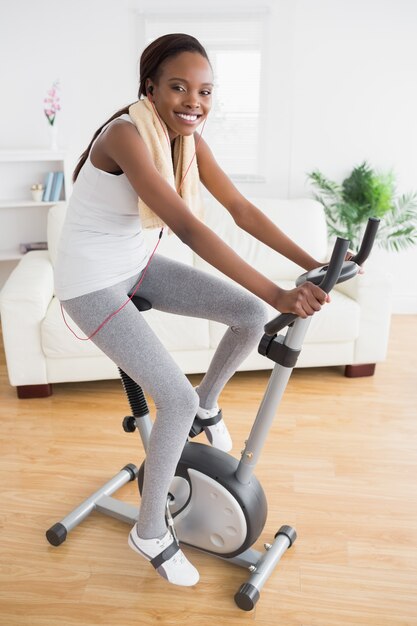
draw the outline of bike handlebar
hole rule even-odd
[[[358,265],[361,265],[369,256],[373,246],[380,222],[380,219],[371,217],[368,221],[366,228],[361,244],[360,248],[356,255],[349,259],[354,262]]]
[[[319,285],[320,288],[327,293],[329,293],[337,282],[339,276],[343,265],[350,242],[348,239],[338,237],[335,243],[325,276]]]
[[[335,244],[327,270],[319,286],[324,292],[329,293],[337,281],[349,246],[349,240],[338,237]],[[272,336],[293,322],[299,315],[292,313],[285,313],[279,315],[264,326],[264,330],[265,334]]]
[[[313,274],[316,279],[320,273],[326,271],[320,283],[314,281],[324,292],[329,293],[337,282],[348,279],[357,274],[358,268],[368,257],[372,249],[380,220],[377,218],[369,218],[365,232],[358,253],[347,263],[348,267],[344,268],[344,261],[349,245],[349,240],[338,237],[335,243],[329,264],[306,273],[302,278],[309,281],[309,274]],[[279,315],[267,323],[264,327],[265,334],[272,336],[276,334],[281,330],[295,321],[299,316],[293,313],[284,313]],[[346,274],[341,276],[346,268]],[[355,268],[354,272],[350,269]]]

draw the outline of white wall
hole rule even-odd
[[[312,193],[306,182],[306,172],[319,168],[330,177],[341,180],[354,166],[366,159],[377,168],[395,170],[400,193],[417,188],[417,36],[417,2],[413,0],[227,0],[212,0],[209,6],[234,12],[261,4],[270,7],[267,30],[269,54],[266,83],[263,88],[263,103],[268,122],[268,140],[265,146],[267,183],[260,188],[253,185],[241,185],[243,193],[269,196],[293,197]],[[59,141],[74,165],[96,128],[118,109],[134,100],[137,93],[137,62],[143,46],[136,23],[136,11],[146,5],[140,0],[61,0],[55,4],[45,0],[0,0],[0,68],[2,96],[0,106],[0,148],[48,147],[48,130],[43,114],[43,96],[56,77],[61,79],[63,111],[59,118]],[[396,278],[394,311],[399,312],[417,312],[417,282],[414,276],[417,260],[417,248],[385,259],[392,264]],[[175,8],[201,9],[208,5],[201,0],[182,0]],[[172,8],[173,2],[160,0],[158,4]]]
[[[55,79],[60,77],[63,109],[57,118],[59,147],[67,148],[70,158],[76,159],[85,148],[96,128],[118,109],[135,100],[137,92],[136,83],[136,64],[139,51],[135,41],[135,24],[124,0],[62,0],[58,3],[52,3],[48,0],[0,0],[0,49],[2,88],[0,127],[1,147],[20,148],[50,147],[46,118],[43,113],[43,98]]]
[[[340,181],[348,174],[354,164],[360,164],[365,158],[378,169],[385,170],[393,169],[396,175],[398,192],[417,190],[417,2],[413,0],[298,0],[294,11],[293,80],[291,111],[291,147],[289,185],[289,196],[295,196],[309,192],[304,173],[318,167],[330,177]],[[390,267],[395,278],[394,299],[394,312],[417,312],[417,246],[400,254],[377,254]]]

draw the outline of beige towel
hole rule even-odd
[[[163,121],[158,118],[149,100],[145,98],[138,101],[129,107],[129,114],[151,154],[154,163],[159,172],[168,183],[177,191],[185,173],[192,160],[192,163],[183,183],[179,193],[189,208],[199,219],[203,219],[203,207],[200,188],[200,182],[196,156],[193,160],[195,152],[195,145],[194,136],[178,136],[174,143],[174,163],[173,163],[167,128]],[[138,197],[138,204],[141,221],[144,228],[159,228],[165,225],[162,220]]]

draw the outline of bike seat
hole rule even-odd
[[[137,308],[140,311],[146,311],[151,309],[152,308],[152,304],[147,300],[146,299],[139,296],[133,296],[131,299],[133,303]]]

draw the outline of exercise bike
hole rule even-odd
[[[179,462],[167,497],[166,512],[167,523],[181,544],[188,545],[229,562],[249,569],[250,575],[234,596],[237,606],[246,611],[252,610],[259,599],[262,587],[287,549],[292,546],[297,537],[295,529],[287,525],[280,526],[272,542],[264,544],[265,552],[256,551],[251,547],[259,538],[267,519],[267,502],[263,489],[254,472],[281,399],[300,352],[311,318],[302,319],[293,314],[280,314],[265,325],[265,331],[258,348],[259,353],[272,360],[275,364],[257,415],[239,461],[232,456],[208,445],[191,441],[203,428],[201,420],[196,418]],[[138,518],[139,508],[118,500],[111,495],[126,483],[137,479],[140,493],[143,485],[145,460],[139,469],[130,463],[64,518],[47,530],[46,536],[51,545],[58,546],[64,542],[69,532],[95,510],[134,526]],[[370,218],[358,254],[349,261],[344,261],[349,243],[347,239],[337,238],[329,264],[303,274],[296,281],[297,286],[307,281],[317,284],[327,293],[338,283],[351,279],[358,273],[359,267],[370,254],[379,224],[379,219]],[[152,425],[148,407],[141,387],[124,372],[119,370],[132,414],[123,420],[123,427],[126,432],[138,430],[146,453]],[[141,297],[133,297],[138,310],[147,311],[152,305]],[[285,336],[277,334],[288,326]]]

